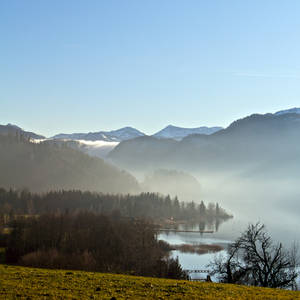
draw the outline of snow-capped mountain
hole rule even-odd
[[[154,134],[153,136],[157,138],[169,138],[177,140],[180,140],[189,135],[194,134],[202,134],[209,135],[214,133],[224,128],[220,127],[206,127],[206,126],[195,128],[186,128],[178,127],[171,125],[169,125],[160,131]]]
[[[125,127],[120,129],[111,131],[103,131],[86,133],[60,134],[54,136],[49,139],[57,140],[61,140],[68,143],[72,146],[89,154],[93,156],[97,156],[103,158],[121,142],[137,138],[138,137],[146,136],[143,132],[131,127]],[[182,128],[169,125],[165,128],[152,136],[159,139],[167,139],[180,140],[185,137],[192,134],[211,134],[223,128],[219,127],[214,127],[210,128],[206,127],[192,128]]]
[[[93,141],[119,142],[140,137],[145,135],[144,133],[134,128],[130,127],[125,127],[120,129],[111,131],[104,131],[84,133],[63,134],[65,133],[55,135],[50,139],[78,140]],[[170,125],[160,131],[154,134],[153,137],[160,138],[168,138],[178,140],[180,140],[185,137],[192,134],[204,134],[208,135],[218,131],[222,129],[222,127],[205,127],[205,126],[197,128],[183,128]]]
[[[300,108],[295,108],[297,107],[285,110],[282,110],[275,113],[275,115],[279,115],[293,113],[300,114]]]
[[[97,141],[118,142],[119,142],[131,139],[142,136],[146,135],[145,134],[138,130],[134,128],[130,127],[125,127],[120,129],[111,131],[103,131],[95,132],[83,133],[63,134],[59,134],[52,137],[51,139],[59,139],[78,140]]]

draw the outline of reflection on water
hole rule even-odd
[[[282,241],[285,247],[289,248],[292,241],[298,241],[296,233],[298,233],[296,226],[289,226],[288,221],[286,219],[283,227],[283,223],[278,221],[279,219],[275,218],[272,220],[265,218],[257,219],[250,216],[247,218],[238,217],[230,219],[226,222],[219,224],[218,231],[213,233],[209,233],[177,232],[161,232],[157,238],[163,240],[169,243],[178,245],[183,244],[217,244],[222,246],[226,249],[228,244],[235,240],[247,228],[248,224],[258,221],[265,222],[267,229],[275,242]],[[182,265],[183,269],[207,269],[206,266],[213,258],[213,256],[226,253],[226,250],[216,253],[209,253],[200,255],[193,253],[183,253],[176,250],[171,252],[173,257],[178,256],[180,264]],[[197,224],[182,224],[177,228],[188,230],[199,231],[199,225],[206,230],[210,230],[214,225],[207,223],[205,226]],[[191,274],[192,279],[201,278],[205,278],[207,274]]]
[[[198,244],[216,244],[221,245],[230,243],[232,241],[226,239],[214,238],[214,234],[205,234],[191,233],[189,232],[185,233],[179,232],[181,233],[171,232],[161,232],[163,233],[159,234],[158,239],[163,240],[169,243],[169,244],[176,245],[189,244],[193,245]]]
[[[189,244],[193,245],[200,244],[216,244],[221,246],[226,249],[228,244],[233,240],[222,238],[222,230],[220,225],[224,222],[216,222],[216,220],[213,222],[203,222],[196,224],[197,223],[181,224],[177,225],[176,229],[180,230],[180,232],[168,231],[161,232],[158,236],[158,239],[163,240],[167,242],[172,245],[176,245]],[[207,269],[207,264],[212,260],[215,255],[225,254],[226,250],[223,250],[217,253],[208,253],[199,255],[195,253],[185,253],[175,250],[170,253],[174,257],[178,257],[180,263],[185,270],[198,270]],[[192,279],[205,278],[207,274],[192,273],[190,275]],[[215,233],[203,233],[198,231],[209,231],[211,230]],[[190,231],[188,232],[183,232],[185,231]],[[194,232],[189,232],[191,231],[196,231]]]
[[[282,242],[285,248],[289,248],[293,242],[300,242],[299,230],[300,194],[300,189],[299,178],[293,178],[286,180],[271,180],[271,178],[266,178],[257,180],[254,178],[231,176],[227,173],[218,175],[214,173],[210,178],[207,173],[198,176],[199,181],[202,182],[202,195],[206,202],[218,202],[232,213],[235,217],[220,224],[196,224],[187,227],[190,229],[200,231],[201,229],[208,230],[214,225],[215,231],[213,234],[188,233],[161,233],[158,237],[172,244],[189,244],[206,243],[211,244],[216,243],[222,245],[234,240],[244,231],[250,223],[260,222],[266,225],[266,228],[274,242]],[[180,262],[185,269],[191,268],[194,262],[202,268],[210,259],[215,254],[208,254],[202,255],[174,252],[173,255],[178,255]],[[179,225],[183,228],[187,228],[182,225]]]
[[[218,232],[221,225],[227,221],[232,219],[232,217],[227,217],[229,218],[208,218],[204,220],[198,221],[194,221],[183,223],[177,223],[165,225],[164,226],[165,229],[175,230],[182,231],[197,231],[201,234],[206,231]]]

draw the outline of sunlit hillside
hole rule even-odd
[[[128,299],[225,299],[258,299],[262,300],[273,299],[300,299],[300,292],[289,291],[276,289],[250,287],[237,285],[195,282],[151,278],[97,273],[78,271],[54,270],[28,268],[2,265],[0,267],[0,299],[14,299],[18,298],[27,299],[98,299]]]

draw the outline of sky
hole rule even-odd
[[[133,0],[60,0],[42,1],[2,0],[0,6],[0,124],[13,123],[25,129],[49,136],[59,133],[85,132],[115,129],[130,125],[150,135],[169,124],[185,127],[214,126],[228,126],[232,121],[253,113],[265,113],[300,106],[300,0],[253,0],[249,1],[231,0],[153,0],[149,1]]]

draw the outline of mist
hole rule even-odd
[[[131,174],[139,178],[141,188],[145,191],[154,191],[167,195],[178,196],[180,201],[193,201],[196,203],[203,201],[206,203],[219,203],[226,211],[235,217],[221,225],[221,230],[215,233],[215,237],[228,240],[234,240],[246,228],[248,224],[259,222],[265,224],[272,237],[277,241],[289,245],[295,241],[299,240],[298,230],[300,206],[300,178],[292,176],[293,168],[289,174],[289,169],[285,167],[285,172],[274,172],[274,168],[271,170],[264,169],[264,173],[253,171],[261,168],[256,164],[248,164],[239,168],[232,168],[228,170],[211,171],[207,170],[200,172],[164,169],[153,170],[145,172],[144,176],[140,171],[130,170]]]
[[[266,178],[263,180],[255,177],[247,178],[231,173],[227,173],[217,174],[216,173],[203,176],[199,175],[198,179],[202,187],[202,196],[205,201],[212,202],[218,202],[231,213],[234,215],[234,219],[230,220],[231,224],[225,223],[222,228],[227,238],[236,238],[244,229],[250,223],[260,222],[266,225],[273,238],[286,244],[290,244],[299,239],[299,230],[298,232],[300,204],[299,202],[300,196],[299,183],[299,179],[281,178]]]
[[[297,232],[300,193],[299,185],[300,171],[299,167],[300,163],[300,114],[286,112],[282,114],[267,114],[263,115],[255,114],[233,122],[230,126],[211,135],[190,135],[179,141],[169,140],[158,140],[148,137],[139,138],[121,143],[109,153],[108,158],[116,164],[126,169],[139,179],[158,169],[175,170],[174,172],[185,172],[189,178],[197,181],[199,187],[183,184],[174,179],[172,183],[160,178],[159,183],[154,185],[158,192],[169,193],[174,193],[174,186],[180,187],[180,198],[184,201],[188,200],[218,203],[235,216],[233,220],[223,225],[222,232],[232,239],[250,223],[260,222],[266,224],[272,235],[278,240],[289,243],[298,239]]]

